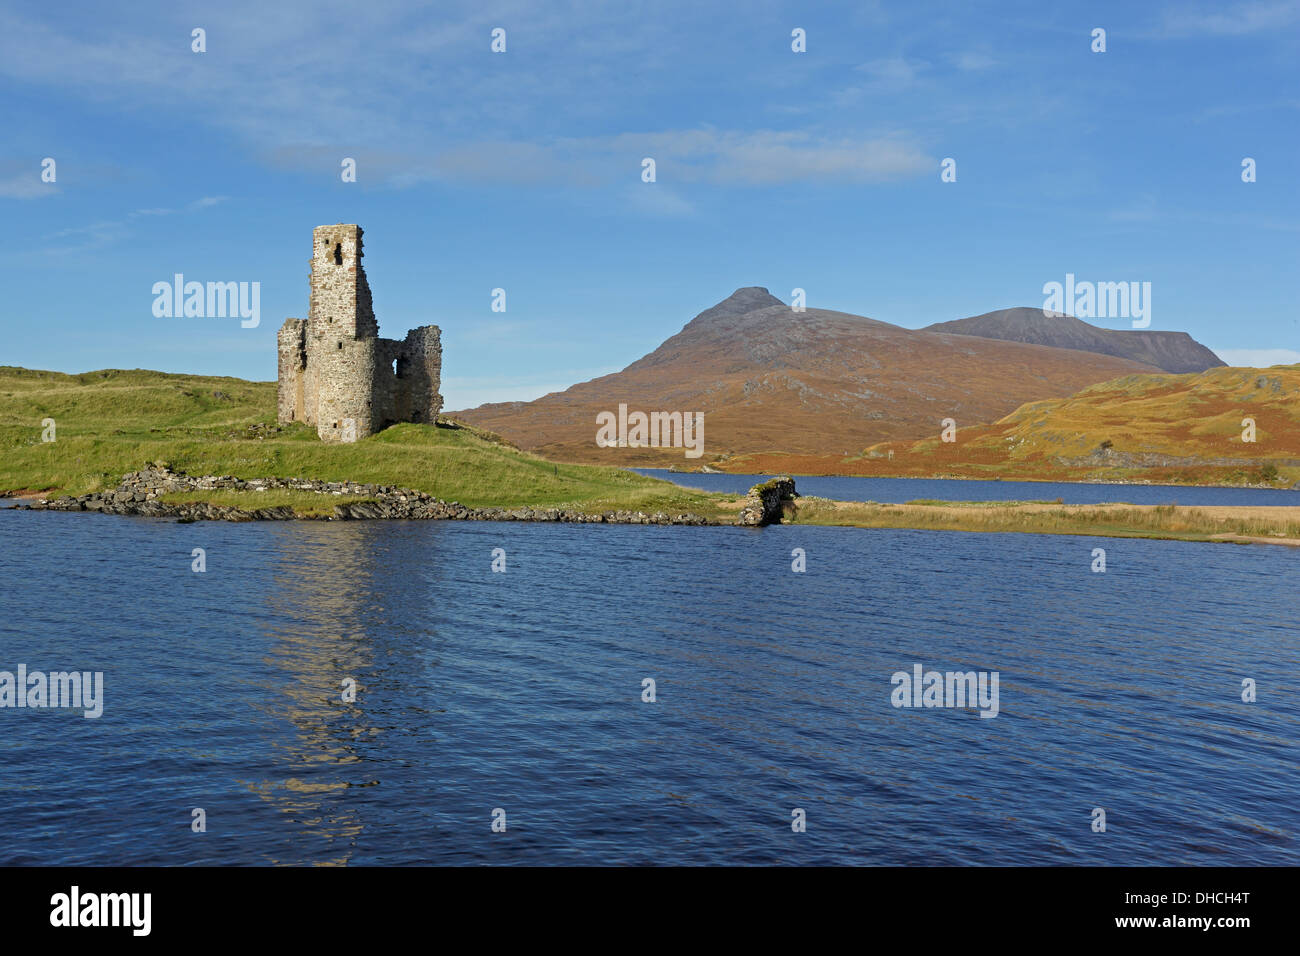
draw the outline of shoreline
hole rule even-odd
[[[799,523],[809,525],[970,532],[1052,534],[1084,537],[1135,538],[1219,543],[1300,545],[1300,511],[1285,505],[1140,505],[1121,502],[1073,505],[1028,501],[959,502],[943,501],[918,501],[903,503],[846,502],[815,498],[800,504]]]
[[[1300,547],[1300,508],[1284,505],[1226,505],[1192,506],[1115,503],[1071,505],[1038,501],[917,501],[905,503],[858,502],[798,496],[792,477],[774,478],[752,487],[744,500],[715,503],[724,518],[658,511],[584,511],[579,507],[469,507],[421,492],[392,486],[295,478],[240,479],[233,476],[190,476],[162,467],[128,473],[114,490],[53,498],[4,496],[17,502],[6,510],[85,512],[163,519],[180,522],[217,521],[448,520],[715,527],[758,527],[785,522],[793,526],[1065,535]],[[256,495],[269,501],[266,507],[247,507]],[[223,498],[240,504],[218,503]]]
[[[1275,484],[1246,483],[1242,484],[1229,484],[1206,482],[1189,482],[1173,484],[1161,481],[1140,481],[1094,478],[1050,478],[998,476],[994,477],[980,477],[954,474],[904,475],[782,472],[794,478],[834,478],[880,480],[957,481],[1012,483],[1101,485],[1116,486],[1182,488],[1210,488],[1246,490],[1293,491],[1300,492],[1300,487],[1293,486],[1281,487]],[[695,471],[689,472],[660,468],[635,466],[630,469],[641,473],[658,471],[685,476],[710,475],[725,475],[733,477],[755,477],[766,472]]]
[[[586,513],[563,509],[501,508],[471,509],[451,503],[437,502],[449,510],[444,513],[386,513],[372,501],[336,505],[334,514],[301,513],[288,506],[249,509],[198,502],[179,504],[164,502],[135,503],[96,507],[75,507],[58,502],[8,496],[17,503],[0,510],[51,511],[150,518],[185,523],[204,521],[252,522],[269,521],[420,520],[446,520],[582,524],[679,526],[725,528],[746,526],[738,522],[726,522],[691,514],[669,515],[665,513],[625,512]],[[949,526],[936,527],[916,522],[810,521],[798,519],[797,508],[793,521],[780,522],[792,527],[832,527],[863,530],[904,530],[964,533],[1053,535],[1102,538],[1128,538],[1230,544],[1262,544],[1300,548],[1300,536],[1244,535],[1236,532],[1198,533],[1179,533],[1150,530],[1089,527],[1054,529],[1029,525],[1011,528]],[[851,506],[857,502],[832,502]],[[983,503],[953,502],[954,505]]]
[[[31,503],[10,506],[10,510],[85,512],[177,520],[186,523],[203,520],[248,521],[321,520],[449,520],[681,525],[719,525],[717,520],[690,513],[627,511],[584,512],[568,508],[476,508],[445,501],[420,491],[386,485],[274,477],[243,480],[233,476],[191,476],[162,467],[127,473],[115,489],[78,496],[26,499]],[[215,503],[205,498],[277,493],[291,502],[251,508]],[[309,500],[311,507],[295,506]]]

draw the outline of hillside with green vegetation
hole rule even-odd
[[[1187,374],[1134,374],[1090,386],[1070,396],[1027,403],[994,423],[958,421],[953,441],[943,441],[937,419],[932,437],[917,441],[878,443],[853,456],[811,459],[777,454],[736,457],[724,463],[727,471],[915,477],[948,476],[1015,480],[1098,481],[1269,486],[1286,488],[1300,481],[1300,364],[1262,369],[1223,367]]]
[[[140,370],[106,370],[76,375],[0,367],[0,491],[50,498],[113,490],[125,474],[159,463],[192,475],[300,478],[409,488],[473,508],[555,508],[591,514],[612,511],[687,513],[731,523],[743,503],[741,496],[703,493],[612,467],[554,463],[519,449],[494,434],[450,421],[434,426],[400,424],[352,444],[323,444],[312,428],[299,424],[280,428],[275,421],[275,385],[231,378],[167,374]],[[975,503],[920,501],[895,505],[803,498],[785,519],[797,524],[966,531],[1075,534],[1300,544],[1299,509],[1288,507],[1213,507],[1064,506],[1046,502]],[[1043,428],[1029,410],[1100,417],[1070,403],[1099,401],[1108,408],[1119,393],[1133,396],[1133,416],[1161,401],[1187,402],[1186,396],[1155,394],[1143,376],[1097,387],[1061,403],[1035,403],[975,435],[1006,440],[1002,429]],[[168,501],[257,508],[289,506],[300,516],[329,516],[337,504],[366,499],[283,489],[261,492],[221,489],[170,493]],[[1240,402],[1253,401],[1262,441],[1300,436],[1287,428],[1285,417],[1295,413],[1290,375],[1271,372],[1218,413],[1237,416]],[[1183,423],[1184,430],[1229,439],[1225,428],[1217,431]],[[1111,421],[1105,433],[1122,436],[1123,415]],[[1067,450],[1086,448],[1091,436],[1066,443]],[[53,420],[54,441],[42,441],[46,420]],[[1157,433],[1158,416],[1147,427],[1147,434]]]
[[[590,512],[614,510],[688,512],[714,518],[732,497],[706,494],[616,468],[553,463],[523,451],[491,433],[449,422],[436,426],[400,424],[353,444],[321,443],[313,428],[299,424],[276,426],[276,385],[233,378],[171,374],[141,370],[105,370],[73,375],[0,366],[0,492],[80,495],[115,487],[123,475],[158,461],[193,475],[217,474],[244,477],[294,477],[390,485],[417,490],[471,507],[565,508]],[[46,419],[54,420],[54,442],[42,441]],[[212,493],[213,501],[231,493]]]

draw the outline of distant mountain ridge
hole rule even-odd
[[[1017,307],[927,326],[923,331],[957,334],[1006,341],[1020,342],[1109,355],[1143,363],[1173,374],[1200,372],[1227,365],[1211,350],[1197,342],[1187,332],[1102,329],[1068,315],[1045,315],[1042,309]]]
[[[727,454],[763,451],[848,454],[879,441],[920,438],[938,433],[945,417],[969,424],[994,421],[1027,402],[1071,394],[1086,386],[1130,374],[1156,372],[1157,366],[1112,355],[927,330],[911,330],[859,315],[813,308],[797,312],[762,287],[745,287],[698,315],[656,349],[619,371],[531,401],[490,404],[448,415],[502,435],[525,448],[559,459],[626,465],[684,463],[682,450],[596,446],[596,416],[627,404],[629,410],[705,413],[705,462]]]

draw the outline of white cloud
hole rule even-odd
[[[1164,21],[1166,35],[1177,36],[1203,34],[1225,36],[1243,35],[1288,27],[1300,19],[1300,0],[1254,0],[1228,7],[1206,8],[1195,11],[1182,10],[1166,13]]]
[[[123,221],[99,221],[90,224],[62,229],[45,236],[44,239],[54,241],[54,244],[44,247],[44,252],[59,255],[83,252],[121,241],[129,234]]]
[[[628,189],[629,204],[635,210],[645,215],[658,218],[679,218],[693,215],[695,210],[693,205],[665,184],[656,183],[638,183]]]
[[[964,71],[973,72],[989,69],[996,65],[996,60],[987,53],[971,51],[959,54],[953,58],[954,65]]]
[[[1155,220],[1158,215],[1157,201],[1153,195],[1145,194],[1139,199],[1135,200],[1128,206],[1111,210],[1107,215],[1110,220],[1116,222],[1150,222]]]
[[[181,5],[119,11],[91,7],[73,17],[0,8],[0,77],[79,95],[99,108],[183,112],[189,121],[237,133],[247,144],[268,149],[295,142],[350,150],[367,143],[398,143],[405,151],[424,150],[486,128],[518,128],[537,123],[547,103],[552,105],[543,126],[554,122],[555,103],[577,113],[589,112],[595,103],[618,101],[620,89],[643,82],[643,70],[666,70],[671,38],[685,27],[677,16],[648,15],[596,0],[541,5],[524,0],[497,0],[487,12],[477,0],[444,0],[434,11],[397,0],[368,0],[363,9],[348,0],[289,0],[271,5],[259,0],[229,0],[203,10],[208,52],[195,54],[189,47],[194,16]],[[489,29],[502,24],[509,26],[510,49],[504,56],[489,53]],[[626,70],[634,59],[639,71]]]
[[[1264,368],[1274,365],[1290,365],[1300,363],[1300,351],[1273,348],[1275,349],[1216,349],[1212,350],[1225,362],[1231,366],[1255,368]]]
[[[760,131],[755,133],[712,134],[700,138],[677,157],[699,169],[701,178],[722,183],[770,184],[795,181],[880,182],[928,172],[936,162],[905,139],[881,138],[868,139],[820,138],[801,132]]]
[[[683,75],[668,53],[706,12],[687,2],[670,16],[643,16],[637,10],[593,0],[551,5],[499,0],[489,16],[472,0],[445,3],[434,16],[391,0],[369,0],[361,17],[353,3],[334,0],[269,5],[255,0],[231,0],[205,15],[208,51],[198,55],[189,49],[190,15],[170,7],[142,21],[100,13],[78,18],[37,17],[0,9],[0,78],[80,97],[100,110],[182,114],[187,121],[232,134],[273,164],[337,176],[342,156],[358,159],[358,183],[400,187],[428,181],[578,185],[615,184],[638,180],[640,159],[648,154],[661,161],[660,182],[775,184],[797,181],[879,182],[930,169],[934,163],[902,137],[831,133],[802,117],[800,131],[691,129],[617,134],[629,96],[643,96],[648,83],[664,93],[693,90],[700,77]],[[912,85],[927,63],[895,56],[862,65],[867,87],[889,90]],[[489,29],[499,22],[509,25],[509,53],[488,52]],[[689,197],[679,194],[677,203],[661,196],[658,214],[685,215]],[[843,128],[832,101],[812,96],[835,130]],[[548,135],[555,128],[610,131],[564,139]],[[367,50],[364,67],[356,66],[356,50]]]
[[[582,147],[593,152],[602,151],[631,158],[639,165],[641,156],[655,157],[659,182],[683,181],[738,185],[774,184],[797,181],[834,182],[886,181],[930,171],[935,162],[905,137],[833,138],[802,131],[728,131],[701,129],[642,134],[623,134],[608,141],[586,141]]]
[[[123,240],[131,234],[130,224],[137,219],[168,216],[184,212],[194,212],[205,209],[224,201],[227,197],[206,197],[190,203],[181,209],[175,209],[158,207],[133,210],[118,220],[102,220],[87,225],[65,228],[43,236],[47,240],[74,240],[45,247],[42,251],[50,254],[61,255],[88,251]]]
[[[900,56],[873,60],[854,67],[853,72],[866,75],[866,80],[835,91],[830,94],[829,101],[838,108],[850,107],[869,97],[895,96],[919,85],[923,75],[929,68],[929,63],[919,60],[909,60]]]
[[[904,57],[896,57],[876,59],[855,67],[855,71],[865,73],[882,87],[893,89],[904,88],[913,84],[921,73],[928,69],[928,62],[917,60],[909,60]]]
[[[56,194],[58,190],[54,184],[43,182],[40,177],[40,172],[37,170],[29,173],[17,173],[5,179],[0,179],[0,198],[21,200],[42,198]]]
[[[429,154],[357,153],[358,177],[399,187],[430,181],[566,186],[596,188],[629,184],[642,185],[642,160],[648,156],[656,161],[657,186],[666,191],[675,184],[703,183],[746,186],[804,182],[886,182],[930,172],[938,161],[928,156],[904,134],[867,138],[829,137],[806,131],[755,130],[750,131],[704,128],[537,141],[476,141]],[[288,168],[338,161],[315,146],[282,147],[268,156],[275,163]],[[679,192],[673,195],[635,197],[643,212],[659,215],[689,215],[690,200]]]

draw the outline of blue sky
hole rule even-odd
[[[1300,145],[1300,0],[1207,3],[897,3],[655,2],[407,3],[300,3],[8,4],[0,14],[0,205],[5,237],[0,363],[70,371],[132,367],[275,379],[275,331],[286,316],[306,316],[311,227],[353,221],[366,228],[366,263],[382,333],[394,337],[421,323],[443,327],[446,408],[537,396],[626,366],[739,286],[765,285],[783,299],[803,287],[810,307],[841,309],[912,327],[1016,305],[1041,306],[1046,281],[1150,281],[1153,330],[1184,330],[1239,365],[1300,361],[1300,204],[1295,165]],[[188,280],[260,282],[261,326],[241,329],[239,319],[154,317],[152,286],[180,271]],[[357,183],[341,182],[342,158],[357,159]],[[957,182],[940,182],[940,161],[956,159]],[[1242,158],[1256,160],[1257,182],[1241,182]],[[642,158],[656,159],[656,183],[642,183]],[[494,27],[506,30],[506,53],[489,50]],[[806,30],[807,53],[791,51],[792,29]],[[43,158],[56,159],[56,182],[41,182]],[[206,53],[192,52],[192,29],[206,30]],[[506,289],[506,313],[490,310],[496,287]],[[1106,29],[1106,53],[1091,52],[1096,27]],[[1096,325],[1127,329],[1128,319],[1096,319]]]

